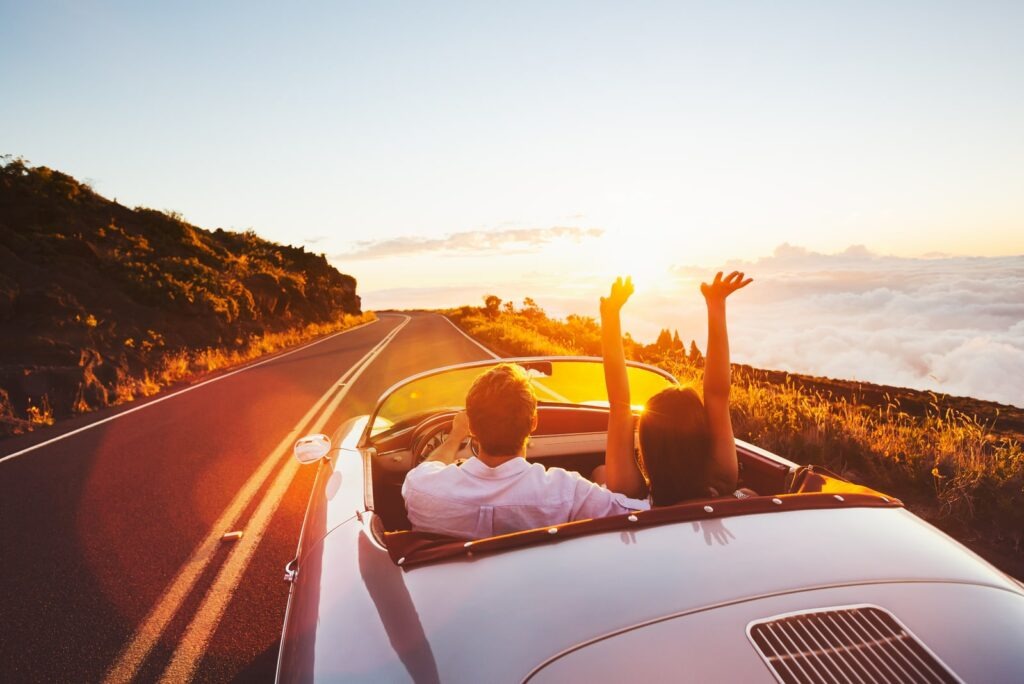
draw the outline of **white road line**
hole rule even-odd
[[[446,316],[442,315],[440,316],[445,320],[454,328],[464,336],[471,342],[493,358],[497,359],[501,357],[483,345],[478,341],[469,335]]]
[[[386,336],[355,364],[347,370],[309,410],[263,461],[242,487],[228,506],[212,526],[210,532],[193,552],[143,621],[106,676],[105,682],[125,682],[133,678],[174,615],[178,611],[221,544],[221,536],[226,531],[234,529],[239,517],[285,455],[289,452],[295,439],[294,434],[314,418],[326,402],[338,389],[338,385],[347,382],[351,376],[358,372],[363,362],[373,356],[408,321],[404,321]],[[347,386],[338,393],[345,394]]]
[[[475,339],[468,334],[446,316],[439,314],[453,327],[470,341],[492,357],[496,359],[502,358]],[[549,388],[541,382],[534,380],[534,383],[545,391],[553,398],[557,401],[561,401],[567,403],[573,403],[562,395]]]
[[[274,514],[299,468],[298,461],[290,458],[277,476],[245,527],[243,537],[232,549],[187,629],[160,681],[168,684],[191,680],[212,636],[236,590]],[[407,318],[392,332],[348,381],[344,388],[335,397],[309,432],[320,432],[333,415],[351,387],[411,318]]]
[[[150,407],[172,398],[237,374],[293,354],[331,339],[337,336],[377,322],[378,319],[330,335],[269,358],[182,389],[167,395],[134,407],[60,435],[13,453],[0,457],[0,463],[4,462],[90,429],[130,414]]]

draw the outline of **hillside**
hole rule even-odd
[[[150,394],[175,381],[363,321],[355,279],[331,267],[323,256],[269,242],[250,232],[209,231],[189,224],[178,215],[144,208],[130,209],[94,193],[90,187],[60,172],[5,158],[0,166],[0,434],[22,431],[36,424]]]
[[[736,436],[803,464],[821,464],[851,479],[900,497],[916,513],[940,527],[1006,571],[1024,578],[1024,446],[1024,410],[992,402],[843,380],[813,377],[734,365],[731,409]],[[502,355],[600,355],[600,327],[593,318],[571,315],[564,320],[552,319],[529,297],[519,309],[492,296],[485,298],[486,305],[442,311],[468,333]],[[704,358],[695,342],[684,343],[678,334],[664,329],[655,344],[640,344],[625,335],[626,357],[666,369],[682,382],[700,389]]]

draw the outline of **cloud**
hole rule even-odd
[[[932,390],[1024,406],[1024,256],[903,258],[875,254],[858,245],[838,254],[823,254],[784,244],[769,258],[727,264],[722,268],[743,270],[756,279],[751,287],[730,299],[730,334],[734,359],[754,366]],[[674,269],[680,279],[706,278],[709,270],[687,267]]]
[[[427,253],[468,254],[524,252],[532,251],[556,241],[567,240],[578,242],[587,239],[602,237],[604,229],[560,226],[544,228],[528,228],[487,231],[483,230],[459,232],[438,238],[406,236],[383,240],[355,242],[355,249],[346,253],[337,254],[332,257],[349,261],[359,259],[373,259],[413,254],[420,255]]]
[[[752,285],[729,298],[730,341],[733,360],[757,367],[970,396],[1024,407],[1024,256],[996,257],[897,257],[877,254],[859,245],[835,254],[825,254],[786,244],[769,256],[750,261],[733,261],[715,268],[682,266],[673,269],[676,285],[667,291],[637,291],[623,312],[623,326],[639,340],[653,341],[661,328],[677,329],[684,340],[695,339],[702,350],[706,343],[706,312],[697,286],[718,270],[742,270],[755,279]],[[531,295],[550,315],[562,317],[570,313],[597,316],[597,301],[607,285],[569,289],[525,272],[521,281],[483,287],[423,288],[366,293],[365,299],[373,305],[408,306],[478,305],[488,291],[516,301]]]

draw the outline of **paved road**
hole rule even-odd
[[[194,618],[212,595],[227,602],[199,656],[195,681],[271,681],[287,593],[281,569],[293,555],[315,468],[303,468],[277,492],[272,484],[290,458],[289,444],[318,424],[328,434],[346,418],[365,413],[384,390],[407,375],[437,366],[490,356],[439,315],[383,315],[376,323],[350,330],[176,394],[172,392],[128,407],[82,417],[40,432],[0,442],[0,681],[103,681],[118,663],[140,681],[157,681],[171,662]],[[220,534],[239,529],[255,553],[242,564],[237,589],[225,589],[221,571],[241,541],[220,541]],[[260,511],[269,511],[269,521],[260,537]]]

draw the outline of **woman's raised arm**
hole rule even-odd
[[[745,279],[742,272],[732,272],[724,279],[719,271],[711,284],[702,283],[701,291],[705,298],[708,312],[708,338],[704,377],[704,402],[710,431],[712,460],[708,476],[708,483],[723,495],[731,494],[736,488],[738,476],[738,463],[729,409],[730,381],[730,358],[726,319],[726,298],[733,292],[749,284],[753,279]]]
[[[605,461],[605,483],[610,490],[632,497],[646,496],[646,484],[634,457],[634,423],[621,329],[620,310],[633,292],[632,281],[628,276],[624,281],[619,277],[612,286],[609,296],[601,298],[600,303],[602,349],[604,374],[610,406]]]

